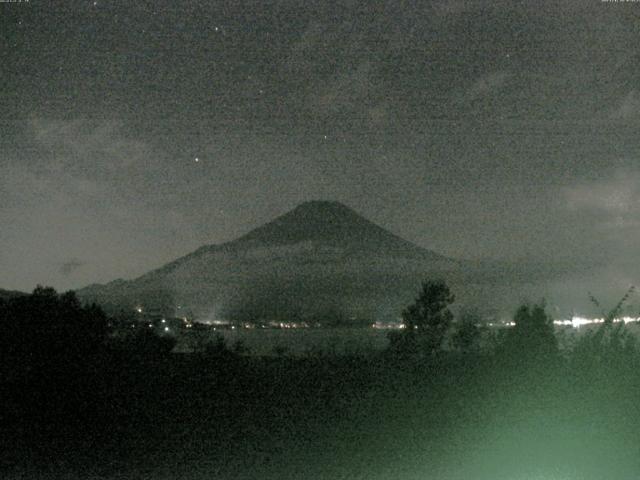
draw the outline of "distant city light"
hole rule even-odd
[[[605,319],[603,318],[589,318],[577,316],[573,316],[571,319],[557,320],[554,321],[554,324],[560,326],[571,326],[574,328],[579,328],[586,325],[595,324],[600,324],[604,323]],[[625,324],[633,322],[638,322],[640,318],[636,317],[632,317],[624,316],[626,317],[612,319],[614,323],[624,322]]]
[[[577,329],[583,326],[601,324],[605,322],[605,318],[590,318],[578,316],[574,316],[570,319],[558,319],[553,321],[554,325],[559,326],[570,326]],[[622,322],[626,324],[636,322],[640,322],[640,317],[634,317],[624,316],[626,317],[616,318],[611,321],[614,323]],[[498,322],[490,322],[486,325],[493,327],[515,326],[515,322],[511,321],[500,321]]]

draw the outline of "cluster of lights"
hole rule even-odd
[[[395,322],[383,322],[377,321],[371,325],[372,328],[377,329],[383,330],[394,329],[405,329],[406,327],[407,326],[403,323]]]
[[[605,318],[590,318],[575,316],[570,319],[561,319],[553,321],[554,325],[559,326],[570,326],[577,329],[583,326],[597,324],[602,324],[605,322]],[[627,316],[613,319],[614,323],[624,322],[625,324],[637,322],[640,322],[640,317],[632,317]],[[515,321],[505,321],[503,322],[490,322],[486,325],[490,327],[510,327],[515,326]]]
[[[570,326],[577,329],[583,326],[595,324],[601,324],[605,322],[605,318],[590,318],[574,316],[570,319],[564,319],[554,320],[554,325],[559,326]],[[269,327],[273,328],[288,329],[307,328],[310,326],[305,322],[270,322]],[[403,329],[407,326],[400,322],[382,322],[378,321],[371,324],[371,328],[384,330],[389,329]],[[619,318],[613,319],[614,323],[624,322],[624,324],[640,322],[640,317],[632,317],[627,316]],[[515,322],[511,321],[504,321],[500,322],[490,322],[486,325],[490,327],[511,327],[515,326]],[[204,322],[210,324],[219,326],[228,325],[226,321],[219,320]],[[192,328],[194,324],[185,317],[181,317],[186,328]],[[255,325],[250,323],[244,323],[240,326],[245,329],[250,329],[255,328]],[[143,311],[142,306],[136,306],[135,311],[141,315]],[[166,319],[162,318],[161,322],[166,325]],[[230,329],[234,330],[237,326],[231,325]],[[169,331],[169,327],[165,326],[164,331]],[[265,329],[265,324],[261,326]],[[150,329],[153,326],[149,324]],[[176,308],[181,308],[181,305]]]
[[[273,322],[269,325],[276,328],[284,329],[288,329],[307,328],[308,324],[305,322]]]
[[[601,324],[605,322],[605,318],[595,318],[591,319],[583,317],[575,316],[570,319],[562,320],[555,320],[553,324],[560,326],[571,326],[574,328],[578,328],[582,326],[593,324]],[[636,317],[630,317],[627,316],[613,319],[614,324],[615,323],[623,322],[625,324],[640,321],[640,318]]]
[[[559,326],[570,326],[577,329],[583,326],[595,324],[601,324],[605,322],[605,318],[590,318],[575,316],[570,319],[553,320],[554,325]],[[402,323],[394,323],[376,322],[371,325],[372,328],[381,330],[392,329],[402,329],[406,328],[406,325]],[[623,322],[624,324],[640,322],[640,317],[632,317],[626,316],[619,318],[613,319],[613,323],[618,323]],[[512,327],[516,325],[514,321],[503,321],[501,322],[490,322],[486,325],[490,327]],[[417,329],[417,326],[413,327]]]

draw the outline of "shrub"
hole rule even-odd
[[[514,326],[506,332],[504,339],[499,349],[513,360],[543,364],[558,358],[559,353],[557,340],[554,331],[553,319],[546,313],[544,303],[530,305],[523,305],[519,307],[514,316]]]
[[[438,281],[427,280],[422,283],[421,291],[415,301],[402,312],[404,330],[398,333],[394,333],[389,336],[391,351],[404,354],[424,354],[430,357],[442,351],[445,338],[449,329],[453,316],[448,307],[454,300],[454,296],[444,281]]]
[[[44,372],[69,373],[84,367],[89,360],[103,348],[107,332],[107,318],[100,308],[94,305],[82,306],[72,291],[59,295],[54,289],[38,286],[31,295],[20,296],[7,301],[1,309],[0,350],[2,358],[2,365],[15,375],[19,375],[36,370]]]

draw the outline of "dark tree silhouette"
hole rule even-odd
[[[601,312],[604,321],[597,329],[589,331],[579,338],[572,352],[571,358],[575,368],[587,371],[594,370],[603,366],[613,366],[617,368],[633,367],[639,364],[637,337],[626,328],[625,322],[613,323],[621,314],[625,305],[630,297],[635,291],[635,287],[631,286],[614,307],[608,311],[603,310],[599,301],[589,292],[589,297],[592,302]]]
[[[441,351],[445,337],[454,316],[448,308],[455,298],[444,281],[436,280],[427,280],[422,283],[421,290],[414,303],[408,306],[402,313],[404,329],[403,333],[393,340],[395,348],[413,350],[417,353],[423,353],[429,355],[433,355]]]
[[[14,376],[32,372],[39,372],[43,374],[58,373],[71,374],[86,363],[95,354],[101,350],[105,340],[107,324],[106,317],[98,306],[82,306],[73,292],[69,292],[59,295],[54,289],[38,286],[31,295],[18,297],[8,300],[1,310],[0,347],[3,367]]]
[[[144,326],[138,326],[134,333],[124,342],[124,349],[126,352],[145,356],[162,355],[169,354],[177,344],[177,339],[172,335],[166,335],[160,334],[153,330]]]
[[[546,313],[544,303],[532,305],[523,305],[519,307],[514,316],[514,326],[507,332],[503,346],[508,354],[514,358],[522,360],[530,360],[539,362],[556,358],[558,354],[558,346],[554,331],[553,319]]]
[[[453,335],[452,340],[453,347],[457,350],[463,353],[474,353],[478,351],[480,347],[481,328],[479,325],[480,319],[478,315],[472,312],[465,312],[462,315]]]

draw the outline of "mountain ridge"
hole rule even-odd
[[[104,285],[93,285],[77,291],[82,300],[103,304],[126,305],[161,304],[167,307],[178,304],[185,305],[202,316],[237,318],[265,318],[316,315],[329,311],[341,317],[371,316],[382,307],[395,311],[401,303],[410,299],[427,272],[435,274],[460,268],[459,262],[413,244],[365,218],[346,205],[333,201],[314,200],[306,202],[235,239],[221,244],[205,245],[184,256],[131,280],[117,280]]]
[[[29,293],[16,290],[9,290],[1,289],[0,287],[0,299],[7,301],[8,300],[15,298],[29,295]]]
[[[432,261],[453,262],[457,261],[416,245],[388,231],[365,218],[349,207],[337,201],[319,200],[311,200],[302,203],[294,208],[255,228],[233,240],[217,244],[204,245],[191,252],[137,278],[142,278],[152,273],[169,271],[185,260],[203,254],[226,250],[238,253],[260,246],[280,246],[293,245],[305,242],[315,242],[317,246],[335,246],[341,244],[353,253],[365,253],[378,249],[385,249],[389,253],[412,256],[418,255]],[[369,238],[366,243],[360,240]],[[370,240],[374,237],[375,241]]]

